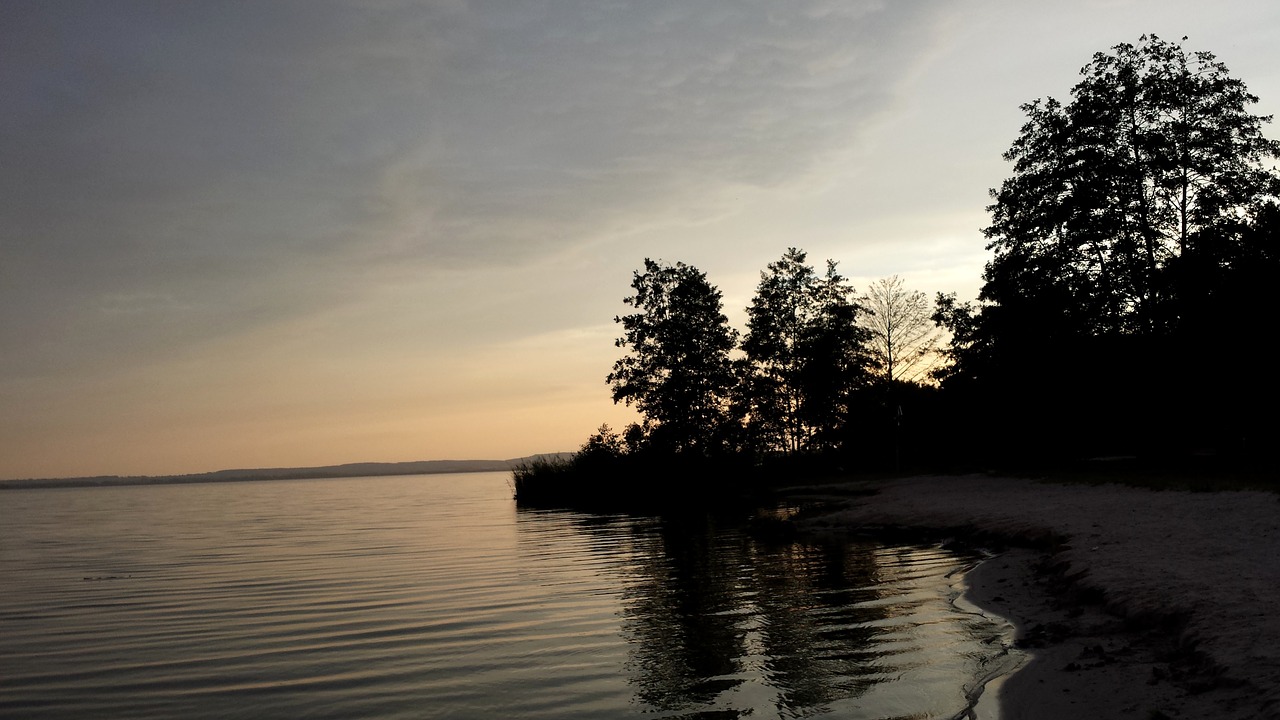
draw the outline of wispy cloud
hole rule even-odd
[[[41,279],[5,299],[2,325],[23,349],[8,361],[42,367],[49,353],[91,361],[183,341],[192,326],[204,333],[226,332],[353,298],[361,285],[390,274],[527,262],[663,217],[693,219],[717,212],[725,186],[772,187],[801,173],[892,101],[893,85],[927,37],[930,3],[749,3],[702,6],[679,2],[403,3],[278,3],[247,5],[70,2],[13,12],[4,32],[4,96],[16,100],[3,123],[4,260],[8,272]],[[68,332],[54,345],[31,342],[31,316],[64,317],[67,329],[85,324],[85,308],[111,306],[129,294],[169,298],[174,322],[142,322],[138,313],[113,312],[108,333]],[[199,323],[175,316],[199,308]]]
[[[0,401],[71,409],[58,387],[108,387],[121,368],[182,378],[167,385],[193,400],[218,396],[219,388],[183,374],[204,362],[208,376],[280,385],[291,356],[305,366],[318,343],[361,350],[341,357],[352,389],[398,354],[400,367],[456,350],[459,358],[506,340],[551,374],[564,355],[519,340],[606,322],[640,258],[720,259],[732,275],[734,303],[745,304],[756,270],[792,243],[840,260],[849,275],[913,271],[945,279],[977,263],[961,249],[969,232],[977,252],[984,190],[999,181],[999,153],[1018,123],[1016,104],[1059,88],[1014,84],[1029,66],[1058,68],[1064,86],[1084,59],[1148,16],[1177,22],[1206,15],[1199,3],[1134,0],[1089,8],[1127,24],[1102,28],[1073,5],[1046,13],[1008,0],[956,3],[937,0],[682,1],[280,0],[266,3],[48,0],[0,6],[0,339]],[[1240,0],[1222,11],[1253,72],[1274,72],[1273,54],[1262,3]],[[256,342],[272,360],[270,373],[242,369]],[[147,383],[132,375],[108,394],[121,402]]]

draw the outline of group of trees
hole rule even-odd
[[[805,263],[807,254],[793,247],[764,271],[748,311],[748,330],[742,342],[743,359],[740,366],[736,414],[747,430],[748,446],[760,452],[790,454],[830,450],[839,445],[839,439],[853,395],[870,381],[870,359],[864,349],[869,333],[858,321],[867,313],[854,297],[854,289],[837,271],[835,262],[828,260],[823,275]]]
[[[723,311],[721,292],[698,269],[683,263],[664,264],[650,260],[633,276],[633,294],[624,300],[635,312],[615,318],[624,330],[616,345],[627,350],[607,378],[614,401],[637,407],[644,419],[619,435],[606,427],[588,441],[586,452],[601,454],[644,453],[684,457],[828,455],[846,445],[857,409],[877,406],[868,396],[906,381],[920,379],[936,349],[938,334],[923,293],[906,291],[898,276],[881,280],[862,298],[830,259],[821,272],[808,263],[806,252],[792,247],[763,271],[747,313],[746,333],[732,329]]]
[[[928,405],[936,421],[923,441],[949,456],[1061,458],[1111,452],[1166,453],[1194,448],[1233,452],[1266,446],[1277,430],[1278,382],[1260,349],[1269,344],[1270,284],[1280,273],[1280,178],[1274,166],[1280,145],[1262,135],[1269,118],[1248,111],[1257,100],[1210,52],[1188,52],[1179,44],[1148,36],[1094,55],[1065,104],[1051,98],[1022,105],[1027,120],[1005,157],[1014,172],[992,195],[984,284],[976,304],[940,294],[931,306],[922,293],[906,290],[897,276],[874,283],[860,299],[830,260],[822,273],[807,265],[805,253],[793,248],[762,273],[743,337],[727,325],[719,292],[695,267],[649,262],[633,280],[632,314],[616,318],[624,332],[616,344],[627,351],[608,377],[614,400],[636,406],[645,419],[620,437],[605,429],[589,441],[583,453],[623,454],[658,451],[682,457],[734,453],[753,457],[846,451],[873,436],[868,413],[882,421],[895,410],[875,388],[929,391]]]
[[[1145,35],[1138,45],[1122,44],[1093,57],[1065,105],[1051,98],[1023,105],[1028,120],[1006,155],[1014,174],[992,193],[991,223],[984,231],[993,255],[985,269],[979,305],[959,303],[954,296],[939,297],[936,319],[953,333],[952,367],[944,387],[957,414],[979,420],[989,434],[967,442],[1000,441],[1028,452],[1165,452],[1172,448],[1224,449],[1275,431],[1275,375],[1254,359],[1267,334],[1271,282],[1280,269],[1280,180],[1273,166],[1280,144],[1263,136],[1261,127],[1271,119],[1248,112],[1257,99],[1209,52],[1187,52],[1180,44]]]

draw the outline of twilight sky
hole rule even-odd
[[[898,273],[915,289],[976,296],[983,264],[986,193],[1009,173],[1000,157],[1023,123],[1018,104],[1048,95],[1064,99],[1092,53],[1151,32],[1215,54],[1261,98],[1261,115],[1280,109],[1280,4],[1270,0],[1045,0],[918,0],[777,2],[658,0],[142,2],[41,0],[0,6],[0,478],[196,472],[221,468],[454,458],[505,458],[574,448],[604,420],[620,427],[634,416],[611,402],[604,378],[617,354],[613,321],[645,256],[695,264],[724,291],[728,314],[739,328],[761,269],[793,245],[834,260],[860,291],[872,279]]]

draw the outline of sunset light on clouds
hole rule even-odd
[[[975,297],[981,282],[988,194],[1010,171],[1001,157],[1024,120],[1018,105],[1043,96],[1065,97],[1091,54],[1151,32],[1215,54],[1261,98],[1260,115],[1280,109],[1280,5],[1268,1],[846,2],[76,2],[53,0],[0,7],[0,365],[0,478],[199,472],[212,469],[450,458],[503,458],[574,449],[602,422],[623,426],[634,414],[611,403],[604,379],[618,353],[614,323],[633,272],[647,256],[697,265],[721,288],[732,323],[740,327],[760,270],[791,245],[835,261],[860,291],[876,278],[899,273],[913,289]]]

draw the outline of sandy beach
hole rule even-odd
[[[966,599],[984,610],[1011,619],[1016,625],[1016,647],[1029,658],[1019,670],[990,684],[977,707],[978,718],[1005,720],[1213,718],[1280,718],[1280,496],[1259,492],[1200,493],[1150,490],[1113,485],[1059,485],[1024,479],[973,475],[911,478],[854,485],[875,492],[848,500],[846,506],[806,521],[808,529],[821,532],[925,531],[943,539],[949,536],[1002,549],[967,576]]]

